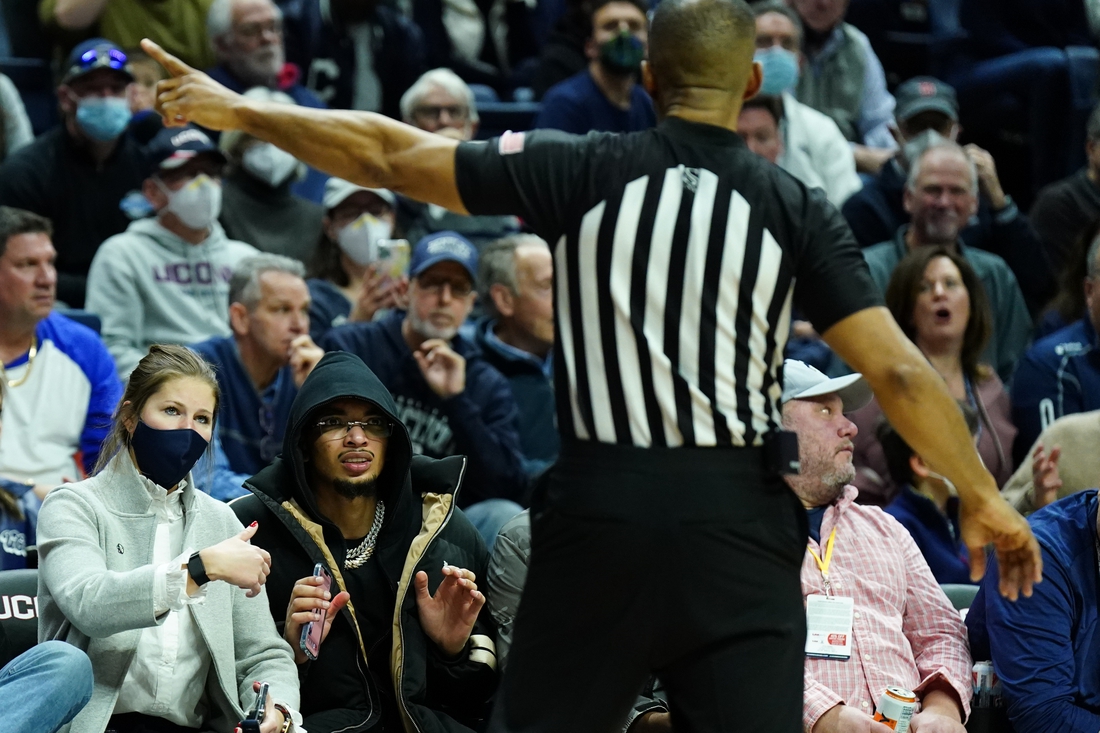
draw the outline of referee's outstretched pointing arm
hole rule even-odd
[[[254,101],[235,94],[145,39],[143,49],[164,66],[173,78],[158,83],[156,107],[169,125],[197,124],[216,130],[239,129],[282,148],[313,167],[364,186],[394,190],[415,199],[440,205],[459,213],[467,213],[456,182],[456,141],[372,113],[313,109]],[[970,552],[973,578],[981,577],[985,568],[984,546],[994,544],[1000,562],[1000,593],[1014,599],[1020,592],[1030,596],[1032,584],[1041,580],[1041,560],[1038,546],[1025,520],[1002,499],[990,474],[982,467],[958,408],[941,379],[902,333],[885,307],[872,307],[856,312],[825,330],[824,340],[869,381],[890,421],[930,466],[956,484],[962,500],[962,534]]]

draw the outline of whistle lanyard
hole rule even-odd
[[[826,596],[831,596],[831,585],[828,574],[834,549],[837,527],[834,526],[825,547],[824,560],[808,544],[807,549],[816,562],[821,572],[823,580],[823,584]]]

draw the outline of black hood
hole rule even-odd
[[[412,449],[408,431],[397,415],[396,406],[389,391],[359,357],[351,353],[339,351],[327,353],[307,377],[292,404],[281,455],[270,465],[258,473],[250,483],[280,502],[292,498],[315,518],[321,519],[314,500],[314,493],[309,487],[305,456],[302,450],[302,435],[312,427],[312,422],[319,417],[320,408],[335,400],[346,398],[362,399],[371,403],[393,420],[395,426],[386,448],[384,467],[378,481],[378,497],[392,506],[394,497],[408,493]]]

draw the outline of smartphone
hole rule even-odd
[[[389,281],[397,281],[405,275],[408,269],[411,255],[410,243],[403,239],[391,239],[387,240],[378,240],[377,245],[377,257],[376,272]]]
[[[320,620],[312,621],[303,626],[300,642],[300,648],[306,655],[308,659],[315,661],[318,657],[324,623],[325,610],[319,609],[321,616]],[[316,563],[314,570],[314,576],[322,579],[321,587],[323,591],[331,592],[332,579],[323,563]]]
[[[269,687],[268,683],[262,683],[259,690],[255,701],[252,707],[248,712],[246,717],[240,724],[241,733],[259,733],[266,714],[266,708],[269,691]]]

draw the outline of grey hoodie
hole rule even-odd
[[[114,360],[120,377],[125,380],[152,343],[190,344],[216,336],[229,335],[228,312],[229,280],[233,269],[241,259],[259,253],[252,245],[227,238],[220,224],[214,223],[209,237],[202,243],[193,245],[181,239],[160,225],[156,219],[143,219],[130,224],[126,231],[107,239],[96,253],[88,277],[86,308],[102,318],[102,337]]]

